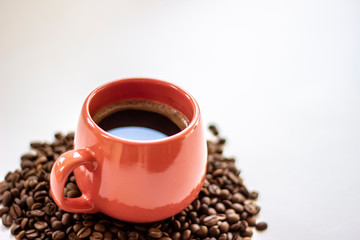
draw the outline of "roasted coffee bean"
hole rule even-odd
[[[31,216],[36,217],[41,217],[45,215],[45,212],[44,212],[40,210],[32,210],[31,212]]]
[[[44,199],[46,199],[44,198],[48,195],[47,191],[43,190],[35,192],[34,197],[34,198],[36,201],[40,201]]]
[[[209,215],[213,215],[217,214],[216,210],[215,209],[211,207],[211,208],[208,209],[207,214]]]
[[[197,236],[201,238],[207,237],[206,236],[208,233],[208,228],[205,226],[200,226],[200,228],[196,233]]]
[[[245,202],[244,207],[247,212],[253,215],[259,214],[258,213],[260,210],[261,209],[252,202],[246,201]]]
[[[228,238],[226,233],[222,233],[219,237],[218,240],[227,240]]]
[[[189,239],[191,234],[191,230],[189,229],[188,229],[184,230],[184,232],[182,234],[182,240],[188,240]]]
[[[231,197],[231,201],[234,203],[242,203],[247,199],[240,193],[236,193]]]
[[[218,213],[222,213],[225,212],[226,208],[224,204],[222,203],[216,203],[215,208]]]
[[[56,207],[55,203],[49,202],[51,203],[47,203],[43,210],[44,210],[45,213],[50,216],[54,215],[57,210],[57,205]]]
[[[62,216],[61,223],[65,226],[70,226],[73,220],[72,216],[68,213],[64,213]]]
[[[17,197],[19,197],[20,192],[19,189],[15,188],[13,188],[10,190],[11,196],[12,194],[13,199]]]
[[[9,227],[10,227],[13,221],[13,219],[10,214],[3,214],[2,217],[2,221],[4,226]]]
[[[232,213],[232,214],[227,215],[227,219],[230,224],[238,222],[240,220],[240,216],[237,214]]]
[[[24,233],[26,233],[26,237],[30,239],[34,239],[38,237],[39,236],[38,232],[34,229],[29,229],[31,230],[28,230]]]
[[[239,221],[240,222],[233,223],[230,227],[230,231],[239,231],[241,226],[241,222]]]
[[[34,203],[34,200],[32,196],[29,196],[28,198],[27,196],[26,203],[29,209],[30,208],[31,208]]]
[[[15,220],[22,215],[22,213],[21,209],[17,204],[13,204],[10,208],[9,213],[12,217]]]
[[[3,207],[1,208],[0,209],[0,217],[4,214],[9,212],[9,208],[7,207]]]
[[[253,234],[253,232],[251,228],[249,227],[247,228],[246,229],[246,230],[242,232],[242,236],[245,237],[251,237]]]
[[[54,230],[59,230],[63,228],[63,223],[62,225],[61,221],[57,220],[55,222],[54,220],[51,224],[51,228]]]
[[[79,197],[81,196],[81,192],[78,190],[71,190],[67,192],[66,197],[70,198],[74,198]]]
[[[74,232],[77,233],[78,233],[83,226],[81,225],[83,224],[78,223],[74,225],[73,228]]]
[[[194,234],[200,229],[200,226],[197,224],[191,224],[190,227],[191,232]]]
[[[255,225],[256,229],[256,230],[261,231],[262,231],[266,230],[268,226],[267,227],[267,223],[263,222],[260,222]]]
[[[161,238],[159,239],[161,240],[172,240],[172,238],[166,236]]]
[[[17,240],[20,240],[24,238],[26,234],[25,230],[23,230],[19,232],[15,237]]]
[[[148,231],[148,235],[153,238],[161,238],[162,235],[162,231],[160,229],[156,228],[150,228]]]
[[[210,237],[216,237],[220,235],[220,233],[219,226],[213,226],[209,229],[208,233]]]
[[[39,202],[37,202],[33,204],[31,208],[31,210],[38,210],[43,207],[43,204]]]
[[[230,226],[228,222],[222,222],[220,225],[220,230],[225,233],[227,233],[229,231],[230,227]]]
[[[213,135],[218,136],[219,135],[219,131],[217,129],[215,125],[210,125],[209,128]]]
[[[102,233],[98,232],[92,232],[90,237],[88,238],[91,240],[102,240],[103,238],[103,237]]]
[[[59,230],[54,232],[53,231],[52,236],[53,240],[62,240],[66,238],[66,236],[64,232]]]
[[[42,221],[38,221],[36,222],[35,222],[34,226],[37,230],[42,231],[47,228],[48,225],[47,222]]]
[[[181,224],[179,220],[173,220],[172,223],[172,229],[175,231],[179,231],[181,227]]]
[[[20,224],[21,228],[24,229],[26,228],[28,222],[28,218],[23,218]]]
[[[256,224],[256,216],[253,216],[246,218],[246,222],[247,221],[249,226],[254,227]]]
[[[212,215],[205,217],[203,220],[204,225],[208,227],[212,226],[216,224],[218,220],[218,216],[216,215]]]
[[[2,195],[2,204],[5,206],[10,206],[13,200],[12,196],[10,192],[11,191],[5,191]]]
[[[21,229],[20,225],[16,224],[11,228],[11,234],[15,236],[21,231]]]
[[[81,228],[77,234],[77,236],[80,240],[81,239],[88,237],[91,233],[91,229],[87,227],[82,227],[84,228]]]
[[[104,232],[106,229],[104,225],[100,223],[96,223],[93,228],[95,229],[93,230],[100,232]]]

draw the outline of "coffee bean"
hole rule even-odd
[[[254,234],[253,233],[252,229],[248,227],[247,229],[246,227],[246,230],[242,232],[242,236],[245,237],[250,237]]]
[[[5,191],[2,195],[2,204],[5,206],[10,206],[13,200],[12,196],[10,192],[11,191]]]
[[[39,201],[43,200],[48,195],[47,191],[43,190],[35,192],[34,196],[34,200]]]
[[[196,233],[197,236],[201,238],[206,237],[206,236],[208,233],[208,228],[205,226],[200,226],[200,228]]]
[[[28,221],[28,218],[23,218],[20,224],[21,228],[21,229],[25,229],[27,225]]]
[[[179,231],[181,227],[181,224],[179,220],[173,220],[172,223],[172,227],[174,231]]]
[[[182,238],[181,236],[182,240],[188,240],[189,239],[191,234],[191,230],[190,229],[186,229],[182,234]]]
[[[10,208],[9,213],[12,217],[15,220],[22,215],[22,213],[21,209],[17,204],[13,204]]]
[[[23,230],[19,232],[15,237],[17,240],[20,240],[24,238],[26,234],[25,230]]]
[[[260,222],[255,225],[256,229],[256,230],[261,231],[262,231],[266,230],[268,226],[267,227],[267,223],[263,222]]]
[[[220,233],[219,226],[212,226],[211,228],[210,226],[209,233],[208,231],[209,236],[214,237],[216,237],[220,235]]]
[[[63,228],[63,223],[62,225],[61,221],[57,220],[55,222],[54,220],[51,224],[51,228],[54,230],[59,230]]]
[[[94,230],[100,232],[104,232],[106,229],[104,225],[100,223],[96,223],[94,226]]]
[[[221,213],[225,212],[226,208],[224,204],[222,203],[216,203],[215,208],[217,212]]]
[[[102,233],[98,232],[92,232],[90,238],[90,240],[102,240],[103,238],[103,237]]]
[[[260,210],[260,208],[251,202],[245,201],[245,203],[244,207],[247,212],[253,215],[259,214],[258,213]]]
[[[254,227],[256,224],[256,216],[253,216],[246,218],[246,222],[247,221],[249,226]]]
[[[34,200],[32,196],[30,196],[26,199],[26,203],[29,209],[30,208],[31,208],[34,203]]]
[[[211,208],[213,207],[209,208],[207,214],[210,215],[216,215],[217,213],[215,209],[216,208]]]
[[[156,228],[150,228],[148,231],[148,235],[153,238],[161,238],[162,235],[162,231],[160,229]]]
[[[44,212],[40,210],[32,210],[31,212],[31,216],[36,217],[41,217],[45,215],[45,212]]]
[[[232,224],[231,223],[230,230],[231,231],[239,231],[241,226],[241,222],[240,221]]]
[[[54,215],[57,210],[57,206],[53,203],[51,202],[47,204],[46,205],[43,210],[44,210],[45,213],[49,216],[50,216]]]
[[[240,220],[240,216],[237,214],[232,213],[232,214],[227,215],[227,219],[230,224],[238,222]]]
[[[219,134],[219,132],[215,125],[210,125],[209,128],[213,135],[218,136]]]
[[[42,231],[47,228],[48,225],[47,222],[41,221],[37,221],[34,225],[34,226],[37,230]]]
[[[227,222],[222,222],[220,225],[220,230],[225,233],[229,231],[230,227],[229,223]]]
[[[247,199],[240,193],[236,193],[231,197],[231,201],[234,203],[242,203]]]
[[[240,213],[244,211],[244,209],[243,205],[242,205],[239,203],[235,203],[230,206],[238,213]]]
[[[218,240],[227,240],[228,238],[226,233],[222,233],[219,237]]]
[[[55,240],[62,240],[66,238],[66,236],[64,232],[59,230],[52,233],[52,239]]]
[[[203,220],[204,225],[208,227],[212,226],[216,224],[218,220],[218,216],[214,215],[210,215],[210,216],[205,217]]]
[[[69,213],[64,213],[62,216],[61,223],[65,226],[70,226],[72,222],[73,218],[72,217]]]
[[[81,196],[81,192],[77,190],[71,190],[67,192],[66,197],[70,198],[74,198],[79,197]]]
[[[37,202],[33,204],[31,208],[31,210],[38,210],[43,207],[43,204],[39,202]]]
[[[9,214],[3,214],[2,217],[2,222],[4,226],[9,227],[10,227],[13,221],[13,219],[11,215]]]
[[[38,232],[34,229],[29,229],[31,230],[27,230],[25,233],[27,238],[32,239],[34,239],[38,237],[39,236]]]
[[[21,230],[21,229],[20,225],[16,224],[12,226],[11,230],[11,234],[16,236]]]
[[[190,227],[191,232],[194,234],[200,229],[200,226],[197,224],[191,224]]]
[[[84,227],[80,229],[78,233],[77,231],[77,236],[80,240],[81,239],[88,237],[91,233],[91,229],[87,227]]]
[[[9,212],[9,207],[4,207],[0,208],[0,217],[4,214]]]

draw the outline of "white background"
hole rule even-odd
[[[35,140],[52,141],[55,131],[67,132],[75,128],[82,103],[89,92],[99,85],[111,80],[127,77],[149,77],[170,81],[188,90],[199,102],[205,123],[215,122],[228,140],[227,155],[236,156],[247,186],[260,192],[259,204],[262,208],[259,219],[269,222],[269,229],[263,234],[255,234],[254,240],[271,239],[336,239],[359,240],[360,230],[360,61],[360,2],[347,0],[274,1],[95,1],[26,1],[0,0],[0,178],[4,177],[7,171],[19,168],[19,156],[28,150],[30,141]],[[0,239],[8,239],[11,233],[1,226]]]

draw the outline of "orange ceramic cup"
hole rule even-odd
[[[154,79],[135,78],[113,81],[101,86],[90,93],[83,105],[75,137],[74,150],[65,153],[58,158],[53,167],[50,181],[51,193],[56,204],[62,209],[69,212],[92,213],[101,212],[117,219],[132,222],[150,222],[165,219],[180,212],[185,208],[196,198],[204,181],[206,169],[206,143],[202,126],[199,107],[194,98],[184,90],[170,83]],[[98,111],[109,104],[130,99],[140,99],[151,100],[166,104],[184,114],[190,121],[186,128],[174,135],[162,139],[149,141],[138,141],[121,138],[112,135],[103,130],[93,121],[92,116]],[[77,198],[64,198],[64,187],[68,177],[73,170],[78,185],[83,195]]]

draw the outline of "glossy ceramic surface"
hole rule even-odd
[[[206,167],[206,143],[202,126],[199,107],[194,98],[184,90],[170,83],[152,79],[137,78],[113,81],[94,90],[86,99],[82,109],[75,137],[74,150],[64,154],[55,162],[51,174],[51,192],[56,203],[64,210],[72,212],[92,213],[101,212],[118,219],[133,222],[151,222],[167,218],[179,212],[185,208],[195,199],[201,188],[205,177]],[[130,99],[143,99],[152,100],[164,103],[180,111],[189,118],[190,123],[184,130],[167,138],[150,141],[135,141],[115,137],[104,131],[96,125],[91,116],[103,107],[115,102]],[[77,183],[82,193],[82,197],[71,199],[63,197],[63,191],[66,180],[73,170]]]

